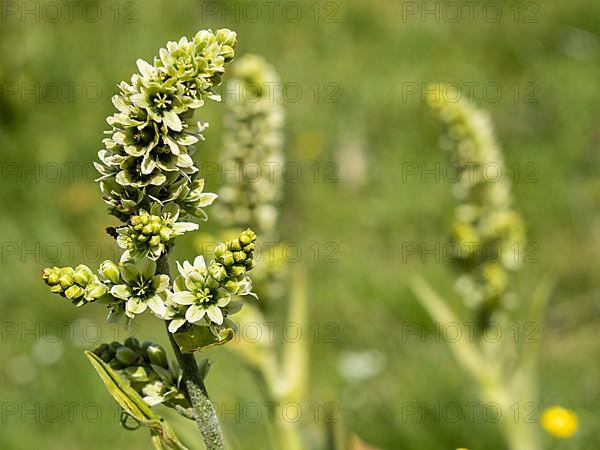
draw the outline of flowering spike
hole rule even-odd
[[[457,249],[456,258],[461,264],[464,275],[457,281],[457,287],[468,303],[478,308],[483,325],[486,325],[494,311],[505,304],[509,293],[509,273],[516,268],[519,262],[513,259],[515,252],[511,250],[512,246],[521,244],[524,238],[524,226],[520,215],[512,209],[510,186],[504,178],[492,179],[486,175],[486,169],[491,165],[497,167],[500,174],[505,173],[502,154],[494,136],[493,127],[487,113],[477,109],[465,100],[456,101],[456,96],[450,94],[451,86],[439,85],[429,91],[427,99],[431,108],[445,125],[446,132],[441,145],[451,152],[453,162],[459,166],[459,176],[454,193],[459,203],[455,210],[451,233]]]
[[[206,216],[201,207],[209,205],[214,199],[214,194],[203,194],[201,182],[191,156],[207,125],[193,120],[193,111],[203,106],[206,99],[220,100],[214,89],[220,85],[225,63],[233,58],[236,36],[233,31],[222,29],[215,32],[204,30],[199,32],[190,40],[184,37],[177,42],[168,42],[151,64],[142,60],[137,61],[139,73],[133,75],[129,83],[120,82],[119,93],[112,99],[117,111],[106,120],[110,126],[109,137],[103,140],[105,148],[98,153],[100,162],[95,165],[101,176],[99,180],[105,200],[110,207],[110,212],[124,222],[142,210],[149,211],[154,204],[178,204],[184,213],[205,220]]]

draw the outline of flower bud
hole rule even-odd
[[[122,346],[117,349],[115,357],[118,361],[125,366],[129,366],[133,364],[138,358],[138,354],[133,350],[127,346]]]
[[[209,273],[215,280],[220,281],[224,280],[227,276],[227,273],[225,269],[222,264],[218,263],[214,263],[210,265],[208,269]]]
[[[114,284],[120,284],[120,274],[118,266],[113,262],[109,260],[105,260],[100,266],[100,273]]]
[[[122,363],[118,360],[117,359],[113,359],[107,364],[114,370],[121,370],[123,367]]]
[[[240,234],[239,240],[243,245],[247,245],[254,242],[256,239],[256,235],[251,229],[247,229]]]
[[[61,294],[63,291],[63,290],[60,284],[57,284],[50,286],[50,291],[53,293]]]
[[[236,280],[230,279],[232,280],[228,280],[223,286],[229,293],[233,294],[237,293],[238,289],[238,284]]]
[[[156,344],[150,344],[146,350],[147,356],[151,363],[163,367],[168,367],[168,362],[166,353],[164,349],[160,345]]]
[[[44,269],[43,274],[43,278],[45,282],[49,285],[54,285],[59,283],[60,271],[60,269],[56,267],[52,267],[54,268],[48,268]]]
[[[60,273],[59,282],[62,288],[66,289],[73,285],[74,280],[73,279],[74,270],[70,267],[66,267],[61,269],[60,268]]]
[[[247,256],[245,252],[243,251],[237,251],[233,253],[234,259],[236,263],[242,262],[246,260],[247,258]]]
[[[138,339],[132,336],[131,336],[124,340],[124,345],[136,351],[141,349],[141,347]]]
[[[80,265],[75,269],[75,273],[73,275],[73,279],[79,286],[85,287],[91,282],[94,276],[93,272],[86,265]]]
[[[112,350],[116,352],[116,350],[122,346],[122,344],[116,341],[114,341],[110,343],[109,346]]]
[[[233,48],[231,46],[227,45],[223,45],[221,49],[221,54],[226,62],[227,62],[231,61],[234,57],[235,53]]]
[[[214,252],[216,258],[220,258],[227,252],[227,248],[225,244],[224,243],[220,243],[216,245]]]
[[[220,259],[220,263],[221,263],[225,266],[229,266],[233,265],[235,261],[234,258],[233,253],[229,251],[226,251],[222,256]]]
[[[230,241],[228,246],[230,250],[234,252],[239,251],[242,249],[242,245],[239,239],[235,239],[235,240]]]
[[[237,34],[233,31],[226,28],[216,30],[215,34],[218,41],[223,44],[231,47],[235,47],[236,45]]]
[[[67,289],[66,289],[64,293],[67,298],[70,299],[75,299],[79,298],[83,296],[85,291],[82,287],[75,284],[74,284]]]
[[[237,277],[242,276],[246,271],[245,267],[241,265],[232,265],[229,272],[234,276]]]
[[[96,300],[108,293],[108,287],[103,283],[97,282],[99,283],[92,283],[87,286],[85,290],[85,298],[89,300]]]

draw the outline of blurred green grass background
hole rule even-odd
[[[2,317],[0,449],[148,449],[147,432],[124,432],[114,420],[114,406],[82,354],[82,349],[116,337],[105,325],[96,337],[105,312],[95,307],[76,309],[48,293],[39,276],[43,266],[97,264],[114,255],[114,245],[103,230],[116,222],[107,216],[90,165],[100,147],[114,84],[131,76],[137,58],[151,59],[165,43],[204,28],[230,27],[239,33],[238,55],[250,52],[263,55],[277,68],[283,83],[297,83],[304,91],[298,102],[286,101],[286,157],[304,168],[301,180],[285,185],[281,238],[299,243],[309,275],[310,323],[337,323],[336,342],[312,344],[309,404],[335,399],[346,424],[367,441],[383,449],[504,449],[496,425],[480,418],[451,422],[402,417],[406,401],[428,404],[478,401],[471,380],[456,367],[445,344],[406,338],[404,324],[412,322],[433,326],[408,289],[407,282],[415,272],[427,278],[468,321],[468,313],[451,290],[455,274],[446,262],[403,255],[404,242],[445,243],[452,202],[450,182],[402,178],[403,163],[444,163],[447,157],[437,147],[440,128],[429,115],[420,95],[407,95],[407,83],[423,84],[435,81],[497,83],[504,91],[498,102],[487,101],[481,89],[474,88],[475,101],[492,114],[508,166],[535,163],[538,170],[533,184],[519,178],[514,185],[515,204],[526,219],[529,241],[538,244],[537,263],[525,264],[518,276],[518,290],[524,302],[542,276],[549,276],[557,285],[541,332],[540,409],[553,404],[565,405],[580,414],[580,432],[568,442],[544,437],[545,449],[600,449],[600,379],[598,327],[600,323],[600,186],[598,182],[600,103],[600,4],[582,0],[536,3],[535,23],[514,22],[514,2],[498,2],[504,14],[497,23],[482,19],[477,7],[474,20],[447,21],[403,15],[404,2],[392,0],[318,2],[319,20],[313,2],[301,2],[302,19],[287,21],[278,7],[271,21],[261,1],[262,19],[255,22],[247,15],[221,17],[224,8],[244,7],[247,2],[154,1],[150,2],[95,2],[103,13],[97,22],[83,19],[81,1],[72,21],[65,16],[54,24],[45,17],[4,15],[0,27],[1,83],[0,124],[2,270],[0,274],[0,313]],[[259,390],[229,351],[210,350],[214,364],[207,383],[216,403],[259,401]],[[257,423],[229,418],[224,425],[228,437],[243,449],[265,449],[266,418]],[[195,158],[202,161],[218,161],[224,104],[211,103],[201,113],[211,125]],[[375,355],[380,369],[362,379],[340,372],[341,356]],[[139,337],[166,341],[154,320],[139,320]],[[54,102],[50,90],[38,100],[24,89],[37,89],[41,92],[53,82],[63,86],[62,96]],[[337,183],[324,183],[325,166],[338,163]],[[304,421],[310,437],[324,428],[313,421],[306,406]],[[193,257],[192,238],[174,252],[179,259]],[[329,241],[339,246],[335,264],[323,261]],[[535,83],[535,103],[524,102],[526,83]],[[48,3],[18,2],[17,8],[42,8]],[[77,83],[72,100],[67,97],[65,83]],[[219,179],[208,177],[210,191],[218,189]],[[316,242],[322,253],[316,262],[311,248]],[[75,402],[73,418],[67,417],[67,402]],[[321,170],[316,181],[310,167],[317,162]],[[76,322],[72,338],[67,335],[69,322]],[[209,219],[206,230],[218,229],[217,222]],[[50,165],[56,163],[62,172],[57,176]],[[59,404],[59,420],[50,408]],[[333,103],[327,83],[334,83]],[[102,87],[96,102],[93,88]],[[74,162],[73,177],[66,171]]]

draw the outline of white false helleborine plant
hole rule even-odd
[[[253,267],[254,233],[248,230],[242,233],[235,243],[224,243],[221,248],[230,255],[228,260],[219,255],[207,266],[198,258],[194,266],[185,263],[177,267],[196,267],[195,271],[183,270],[172,293],[170,276],[165,273],[157,273],[157,261],[168,252],[176,237],[198,229],[198,224],[180,219],[188,217],[206,221],[205,208],[215,201],[217,194],[204,192],[204,179],[198,177],[198,170],[191,156],[207,125],[193,120],[193,112],[204,105],[205,99],[221,100],[213,88],[220,85],[225,64],[232,59],[236,36],[234,32],[225,29],[215,32],[201,30],[190,40],[184,37],[177,42],[169,42],[151,64],[142,60],[137,61],[139,73],[133,75],[130,83],[122,82],[119,86],[120,93],[112,98],[117,112],[107,119],[112,128],[104,142],[105,148],[98,153],[100,161],[96,166],[101,175],[98,180],[111,213],[125,223],[115,231],[118,246],[124,250],[119,264],[108,261],[102,263],[98,277],[87,267],[47,269],[44,278],[54,291],[81,305],[97,300],[108,305],[111,322],[124,315],[131,319],[149,309],[157,317],[171,321],[169,328],[173,333],[188,325],[222,326],[228,316],[240,308],[229,305],[233,296],[248,295],[251,290],[251,280],[244,274]],[[233,323],[227,321],[226,325],[233,328]]]
[[[207,450],[225,449],[224,442],[214,408],[208,397],[204,383],[207,367],[206,360],[200,368],[191,352],[229,342],[236,327],[229,317],[241,309],[240,296],[252,295],[252,283],[247,273],[254,268],[255,233],[249,229],[241,232],[237,238],[217,245],[213,259],[207,264],[201,256],[193,262],[176,263],[180,272],[172,286],[167,255],[176,237],[198,229],[198,225],[187,219],[208,220],[204,209],[215,201],[217,194],[204,192],[204,180],[191,157],[208,124],[194,120],[194,112],[208,99],[219,101],[215,88],[220,85],[226,64],[233,59],[237,33],[223,28],[215,33],[209,30],[201,30],[190,40],[184,37],[177,42],[169,42],[150,63],[137,60],[138,73],[119,85],[119,92],[112,100],[117,111],[106,120],[111,128],[95,165],[100,174],[98,181],[110,213],[121,221],[121,225],[107,230],[124,251],[118,263],[108,260],[101,264],[97,274],[87,266],[46,268],[42,277],[52,292],[69,299],[76,307],[95,302],[108,305],[110,322],[125,316],[128,321],[148,310],[155,316],[167,322],[170,340],[178,364],[169,364],[163,348],[148,341],[141,344],[133,337],[123,345],[117,342],[102,345],[86,355],[113,396],[127,414],[151,428],[155,449],[185,449],[166,426],[164,420],[149,411],[147,405],[165,404],[198,424]]]

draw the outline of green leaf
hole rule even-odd
[[[198,326],[192,325],[184,330],[176,332],[173,336],[178,345],[183,353],[190,353],[203,350],[212,347],[222,345],[230,341],[234,336],[234,330],[228,327],[219,329],[217,338],[213,333],[208,326]]]
[[[88,351],[84,351],[85,355],[88,359],[102,380],[109,392],[125,412],[139,422],[143,426],[150,428],[152,442],[156,450],[188,450],[178,439],[170,425],[160,416],[154,413],[151,408],[131,386],[96,355]]]

